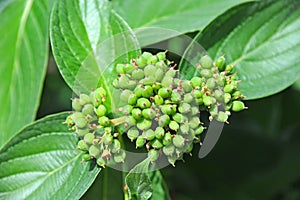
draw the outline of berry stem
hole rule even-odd
[[[111,119],[110,121],[112,126],[117,126],[125,122],[125,117],[118,117],[120,118]]]

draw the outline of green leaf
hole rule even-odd
[[[151,179],[153,191],[151,198],[151,200],[161,200],[159,199],[169,200],[171,199],[169,193],[168,188],[160,171],[158,170],[151,173]]]
[[[0,3],[0,33],[1,37],[0,44],[0,56],[1,60],[0,75],[0,86],[1,84],[0,97],[1,110],[0,115],[0,148],[20,129],[25,125],[33,121],[37,112],[47,62],[49,46],[48,45],[48,31],[49,11],[50,7],[48,1],[44,0],[2,0]]]
[[[150,159],[146,158],[145,160],[135,166],[128,174],[125,179],[125,182],[128,187],[129,199],[146,200],[150,198],[152,194],[152,184],[148,173],[150,163]]]
[[[97,175],[100,171],[98,167],[91,168],[91,163],[81,163],[82,152],[75,149],[76,144],[78,140],[77,136],[69,131],[66,125],[62,123],[65,119],[68,113],[60,113],[42,119],[26,127],[14,137],[10,141],[0,152],[0,199],[79,199],[92,183]]]
[[[133,29],[142,28],[147,28],[144,30],[137,30],[137,35],[139,39],[141,46],[145,46],[157,42],[170,38],[183,33],[201,30],[212,20],[219,15],[234,5],[247,1],[245,0],[200,0],[189,0],[185,1],[177,0],[146,0],[142,1],[130,0],[114,0],[113,2],[115,10],[124,18]],[[148,29],[150,27],[155,27],[172,30],[172,32],[161,30],[152,31]]]
[[[122,62],[127,61],[138,53],[140,48],[132,31],[125,21],[111,9],[110,1],[104,0],[98,0],[90,1],[86,0],[78,1],[61,0],[56,2],[51,16],[50,35],[54,56],[60,71],[68,85],[72,88],[74,92],[78,94],[82,92],[87,93],[101,85],[108,90],[108,105],[114,107],[114,102],[112,98],[111,82],[117,76],[113,63],[117,60],[122,58]]]
[[[286,88],[295,82],[300,76],[300,58],[298,54],[300,50],[300,5],[298,0],[274,0],[272,1],[268,0],[254,3],[249,3],[238,6],[232,9],[220,16],[205,29],[195,40],[207,49],[210,55],[214,58],[224,54],[229,62],[236,65],[236,69],[239,77],[242,81],[239,85],[239,87],[247,97],[247,99],[254,99],[263,97],[274,94]],[[186,63],[181,65],[183,71],[189,67]]]

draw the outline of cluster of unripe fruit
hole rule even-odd
[[[79,98],[72,99],[73,113],[67,117],[65,123],[78,135],[80,139],[78,143],[77,148],[85,152],[83,156],[83,161],[88,161],[92,159],[96,160],[97,164],[103,167],[109,163],[117,163],[124,162],[126,156],[125,151],[121,148],[121,144],[118,138],[119,134],[114,132],[113,121],[107,117],[107,111],[104,103],[106,100],[106,91],[101,86],[94,91],[92,91],[89,95],[85,94],[80,94]]]
[[[123,121],[115,125],[106,115],[106,109],[103,104],[106,94],[102,87],[94,91],[89,96],[82,94],[79,98],[73,99],[73,107],[75,111],[67,120],[70,126],[75,129],[81,139],[78,144],[79,148],[88,152],[85,156],[85,160],[96,158],[98,164],[103,166],[109,162],[124,162],[125,154],[118,139],[120,135],[114,132],[117,128],[124,130],[128,138],[135,143],[136,148],[146,147],[149,156],[153,162],[161,155],[165,155],[170,163],[174,165],[175,161],[182,158],[183,153],[191,153],[194,143],[200,142],[200,136],[205,128],[200,121],[200,112],[208,110],[210,120],[214,119],[221,122],[227,122],[231,111],[240,111],[246,108],[240,99],[244,97],[236,86],[238,82],[233,65],[226,65],[224,56],[220,56],[215,63],[208,55],[202,56],[197,67],[199,74],[190,80],[180,79],[180,75],[174,64],[166,59],[166,52],[161,52],[155,55],[145,51],[143,54],[127,63],[115,65],[119,75],[112,83],[114,87],[120,91],[120,99],[123,104],[117,111],[118,121]]]

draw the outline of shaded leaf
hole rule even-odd
[[[83,152],[75,149],[75,147],[78,141],[78,137],[70,132],[65,124],[61,124],[69,113],[61,113],[55,115],[49,116],[38,121],[28,126],[11,139],[9,143],[0,151],[0,199],[78,199],[90,186],[100,171],[97,167],[91,168],[91,163],[81,163],[82,156]]]
[[[33,121],[35,117],[38,107],[44,78],[48,55],[48,27],[50,6],[48,1],[44,0],[26,0],[22,1],[14,0],[4,0],[0,2],[0,33],[1,37],[0,46],[0,56],[1,60],[0,75],[0,83],[1,87],[0,94],[0,102],[1,106],[0,119],[0,149],[9,139],[14,134],[25,125]]]
[[[239,85],[239,87],[249,100],[264,97],[281,91],[295,82],[300,77],[300,57],[297,55],[300,50],[300,38],[298,37],[300,32],[300,5],[298,0],[272,0],[249,3],[238,6],[221,15],[194,39],[207,49],[210,55],[214,58],[224,54],[229,62],[236,65],[236,69],[239,77],[242,81]],[[186,69],[190,66],[184,62],[181,66],[182,71],[188,71],[191,75],[192,71]],[[188,51],[193,51],[191,47]]]

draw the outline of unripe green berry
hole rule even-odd
[[[168,65],[163,61],[158,61],[155,65],[155,67],[163,70],[164,71],[168,69]]]
[[[184,118],[182,114],[178,113],[177,113],[173,115],[173,120],[174,120],[179,123],[183,123],[184,122]]]
[[[144,75],[147,76],[155,76],[156,71],[156,67],[153,65],[147,65],[144,69]]]
[[[127,128],[135,125],[136,123],[136,121],[134,117],[132,116],[126,116],[124,120],[125,122],[124,126],[125,124],[125,128]]]
[[[83,106],[83,105],[87,104],[92,103],[90,97],[88,95],[84,94],[80,94],[80,100],[79,100],[81,105]]]
[[[116,70],[118,74],[124,74],[125,73],[124,70],[124,64],[117,64],[116,66]]]
[[[229,93],[225,93],[223,98],[224,100],[225,105],[226,104],[230,102],[231,98],[231,94]]]
[[[144,86],[140,85],[139,85],[134,89],[134,93],[138,98],[142,96],[142,92],[144,91]]]
[[[162,98],[166,98],[170,97],[171,93],[172,95],[172,90],[168,87],[162,87],[164,88],[160,88],[158,91],[158,95],[162,97]]]
[[[193,88],[191,82],[187,80],[183,80],[181,84],[183,89],[184,89],[184,91],[188,93],[192,91]]]
[[[112,151],[113,153],[117,153],[120,152],[121,148],[121,144],[119,140],[117,139],[113,139],[112,146]]]
[[[114,154],[114,157],[113,158],[116,163],[123,163],[125,161],[126,155],[125,151],[121,151],[118,153]]]
[[[230,84],[226,85],[225,84],[224,91],[227,93],[232,93],[235,88],[234,85]]]
[[[238,90],[239,91],[235,91],[232,95],[234,99],[238,99],[242,97],[243,97],[242,94],[242,92]]]
[[[164,99],[160,96],[159,95],[155,95],[154,97],[154,101],[156,105],[162,105],[164,103]]]
[[[89,153],[93,158],[94,156],[94,158],[99,156],[101,151],[99,146],[97,145],[91,145],[89,148]]]
[[[164,145],[163,145],[162,141],[158,139],[153,139],[155,140],[150,141],[150,145],[155,149],[159,149],[163,148]]]
[[[176,105],[162,105],[161,107],[161,111],[165,114],[170,115],[172,115],[176,113]]]
[[[191,103],[194,99],[193,95],[190,93],[188,93],[184,95],[184,99],[183,102],[187,103]]]
[[[209,69],[212,68],[213,64],[213,61],[210,56],[206,55],[202,57],[201,56],[200,63],[203,68]]]
[[[153,162],[157,160],[159,156],[159,154],[157,150],[153,149],[151,149],[148,153],[148,157],[149,157],[151,162]]]
[[[150,128],[152,124],[152,120],[144,119],[143,120],[137,123],[137,128],[141,130],[146,130]]]
[[[126,75],[122,75],[119,79],[118,77],[118,86],[123,89],[126,89],[128,85],[129,80],[130,81],[128,77]]]
[[[146,66],[147,62],[147,60],[143,54],[142,56],[140,56],[135,60],[137,65],[138,65],[139,68],[142,68]]]
[[[230,72],[231,74],[234,67],[234,65],[232,64],[230,64],[225,67],[225,72],[230,74]]]
[[[203,95],[201,91],[199,90],[193,90],[191,94],[193,95],[193,97],[197,98],[201,98]]]
[[[143,109],[148,108],[151,106],[151,103],[148,99],[144,98],[139,98],[137,101],[137,106],[138,106]]]
[[[172,136],[170,132],[166,132],[168,133],[165,133],[163,140],[163,145],[167,146],[168,145],[170,144],[172,140]]]
[[[135,68],[132,64],[125,64],[123,70],[125,74],[131,73]]]
[[[88,115],[89,115],[93,116],[94,114],[94,106],[91,104],[87,104],[85,105],[84,105],[82,109],[82,113],[87,116]]]
[[[79,147],[77,148],[83,151],[88,151],[89,146],[87,144],[84,140],[80,140],[77,145]]]
[[[134,94],[130,94],[132,95],[129,95],[128,100],[128,104],[131,105],[135,105],[137,102],[138,97]]]
[[[157,68],[155,74],[155,80],[159,82],[162,81],[163,77],[165,76],[164,72],[161,68]]]
[[[241,101],[233,101],[232,104],[232,109],[231,107],[232,111],[237,112],[244,110],[246,108],[243,102]]]
[[[203,97],[203,102],[205,106],[211,106],[212,105],[214,101],[213,102],[213,97],[205,95]]]
[[[96,161],[97,165],[102,166],[100,167],[105,167],[105,163],[106,163],[104,159],[101,157],[99,157]]]
[[[181,113],[185,113],[183,114],[188,113],[191,111],[191,105],[187,103],[183,103],[179,105],[181,106],[178,107],[178,111]]]
[[[127,103],[128,101],[129,96],[132,94],[133,94],[133,92],[127,89],[125,90],[123,90],[120,95],[121,102],[122,101]]]
[[[139,135],[139,131],[135,128],[134,127],[132,128],[127,131],[127,135],[130,140],[132,141],[136,139]]]
[[[180,128],[181,133],[186,134],[190,133],[189,132],[189,128],[190,129],[188,124],[182,124],[181,123]]]
[[[110,126],[110,121],[108,117],[104,116],[103,116],[99,118],[98,121],[100,125],[106,127],[106,126]]]
[[[87,133],[84,137],[84,141],[88,144],[92,144],[94,139],[95,139],[95,137],[93,133]]]
[[[156,81],[155,75],[149,75],[147,76],[139,82],[143,84],[146,85],[150,85],[150,86],[154,84]]]
[[[166,76],[168,76],[174,78],[177,72],[178,71],[172,68],[171,68],[168,70],[167,71],[165,75]]]
[[[160,127],[157,127],[155,130],[155,137],[158,139],[162,139],[165,133],[165,132],[164,128]]]
[[[194,88],[196,87],[200,87],[201,85],[201,78],[199,77],[194,77],[191,79],[191,83]]]
[[[201,122],[200,121],[199,117],[193,117],[189,120],[189,124],[190,128],[194,129],[198,127]]]
[[[218,115],[218,106],[214,104],[215,105],[212,105],[209,109],[209,111],[210,115],[214,117]]]
[[[219,101],[223,102],[224,94],[224,92],[222,90],[218,89],[216,91],[215,89],[213,96]]]
[[[185,149],[185,153],[190,153],[192,151],[193,147],[193,143],[192,143]]]
[[[172,156],[174,154],[175,150],[175,148],[173,144],[169,144],[168,146],[164,146],[162,150],[163,150],[163,153],[167,156]]]
[[[105,134],[102,139],[103,143],[106,145],[108,145],[112,143],[113,141],[113,136],[110,134]]]
[[[199,108],[195,106],[194,106],[192,107],[191,108],[191,112],[190,112],[192,116],[196,115],[200,113]]]
[[[228,116],[225,112],[221,111],[220,111],[217,116],[216,119],[217,121],[222,122],[226,122],[228,118]]]
[[[79,128],[78,127],[76,131],[79,137],[85,136],[88,132],[89,134],[89,128],[85,128],[83,129]]]
[[[144,91],[143,89],[142,95],[143,97],[148,98],[152,96],[153,96],[153,88],[150,86],[145,86]]]
[[[161,61],[166,60],[166,53],[164,52],[160,52],[158,53],[157,54],[157,58]]]
[[[84,154],[82,157],[83,161],[89,161],[94,158],[89,154]]]
[[[204,127],[203,126],[199,126],[196,130],[195,128],[195,133],[194,131],[195,135],[199,135],[203,133],[204,129]]]
[[[156,112],[151,108],[146,108],[148,109],[144,109],[142,112],[143,117],[147,119],[151,119],[155,118],[156,114]]]
[[[99,105],[99,107],[95,109],[95,112],[98,117],[100,117],[105,116],[106,112],[107,111],[105,106],[103,105]]]
[[[171,97],[171,101],[175,103],[179,103],[181,100],[181,94],[178,92],[172,92]]]
[[[168,125],[170,122],[170,117],[169,116],[165,114],[165,115],[160,116],[158,120],[159,125],[160,127],[164,127]]]
[[[156,55],[154,55],[147,60],[147,64],[155,64],[158,60],[158,59]]]
[[[216,84],[221,87],[223,87],[225,84],[225,77],[222,75],[218,75],[220,76],[217,76],[215,80],[216,80]]]
[[[206,83],[207,87],[210,89],[214,89],[216,86],[216,80],[213,78],[209,78]]]
[[[173,83],[173,77],[168,76],[164,76],[164,77],[161,82],[162,86],[165,87],[170,87]]]
[[[144,145],[146,142],[146,140],[141,136],[139,136],[136,141],[136,148],[144,146]]]
[[[76,98],[72,100],[72,107],[75,111],[80,112],[82,108],[82,104],[81,106],[80,101],[78,98]]]
[[[155,132],[151,129],[147,129],[149,130],[145,130],[142,134],[142,135],[145,139],[149,141],[154,139],[155,137]]]
[[[172,141],[173,141],[174,146],[178,148],[183,148],[185,143],[185,139],[180,135],[175,135]]]
[[[218,58],[215,65],[216,65],[218,69],[220,72],[225,70],[225,63],[226,61],[224,56],[222,56]]]
[[[212,76],[212,74],[211,70],[207,69],[201,69],[200,73],[202,77],[209,78],[213,77]]]
[[[135,69],[132,73],[132,78],[138,80],[140,80],[144,78],[144,71],[141,69]]]
[[[78,128],[82,128],[86,127],[87,123],[87,121],[85,117],[82,113],[76,112],[74,113],[73,113],[72,117],[75,124]]]
[[[123,113],[125,115],[126,115],[130,114],[133,108],[133,106],[129,105],[125,105],[127,106],[124,106],[120,108],[119,107],[119,111]]]
[[[169,126],[170,129],[176,131],[179,129],[179,124],[175,121],[170,121]]]
[[[132,109],[132,115],[136,120],[140,120],[142,117],[142,112],[139,108],[136,108]]]

